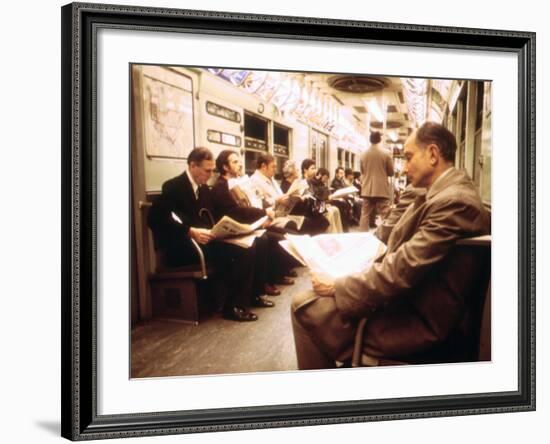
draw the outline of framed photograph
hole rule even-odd
[[[474,29],[75,3],[62,7],[62,436],[79,440],[522,411],[535,409],[535,33]],[[438,233],[454,233],[441,254],[442,236],[429,237],[412,267],[399,248],[424,229],[435,191],[446,194],[455,229],[435,219]],[[379,151],[389,161],[383,179],[384,197],[366,192],[367,156]],[[360,302],[383,294],[389,298],[373,307],[353,309],[343,301],[359,287]],[[380,278],[390,256],[405,261],[387,283]],[[436,137],[422,145],[423,165],[412,159],[426,134]],[[451,148],[442,148],[439,137],[452,138]],[[446,165],[429,176],[427,166]],[[379,215],[364,216],[370,204]],[[419,217],[417,230],[405,221]],[[349,276],[366,276],[361,286]],[[466,213],[461,206],[469,195]]]

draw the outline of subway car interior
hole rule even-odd
[[[189,154],[198,147],[208,149],[215,161],[222,152],[230,150],[237,155],[245,176],[252,177],[264,158],[274,162],[274,180],[279,187],[286,176],[285,166],[294,161],[301,180],[303,161],[310,158],[317,172],[329,172],[325,183],[330,193],[335,191],[332,184],[340,168],[343,184],[352,187],[354,178],[359,184],[355,194],[328,202],[326,206],[340,213],[341,223],[325,229],[333,233],[374,233],[384,222],[384,216],[377,217],[374,226],[364,229],[360,222],[362,206],[363,155],[371,149],[373,134],[380,134],[380,147],[391,159],[391,172],[385,180],[389,191],[389,208],[396,209],[408,185],[405,150],[406,143],[425,122],[436,122],[451,132],[457,142],[453,167],[465,172],[471,179],[484,207],[491,214],[491,81],[475,79],[404,78],[370,74],[296,72],[135,64],[131,66],[131,197],[130,378],[293,371],[299,369],[290,312],[293,298],[312,290],[312,274],[307,266],[293,258],[286,274],[276,280],[261,300],[269,303],[249,308],[258,318],[253,322],[237,322],[221,312],[230,289],[226,280],[220,279],[220,265],[198,255],[196,263],[174,268],[168,265],[150,223],[150,213],[167,188],[162,185],[190,168]],[[475,325],[476,360],[490,360],[490,239],[489,235],[460,241],[489,251],[488,270],[479,289],[481,304]],[[209,171],[205,186],[211,189],[222,171]],[[345,200],[348,209],[341,209],[336,200]]]

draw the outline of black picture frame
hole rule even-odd
[[[523,411],[535,410],[535,33],[497,30],[458,28],[298,17],[289,17],[93,4],[72,3],[62,8],[62,329],[62,436],[72,440],[112,438],[277,427]],[[231,35],[395,45],[510,52],[517,56],[519,70],[518,149],[519,204],[518,227],[519,256],[518,279],[518,389],[514,391],[457,395],[338,402],[112,415],[97,415],[96,340],[97,245],[96,240],[97,198],[96,127],[96,30],[113,27],[131,30],[145,28],[152,31],[197,32],[220,35]]]

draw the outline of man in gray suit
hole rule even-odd
[[[360,331],[359,344],[363,365],[384,365],[406,363],[457,362],[471,359],[470,347],[474,325],[476,301],[471,297],[479,287],[481,274],[487,260],[475,250],[454,249],[457,239],[490,233],[490,220],[472,181],[465,173],[454,168],[456,141],[453,134],[439,124],[427,122],[410,136],[404,147],[406,173],[413,187],[426,188],[426,193],[419,193],[396,223],[389,235],[386,252],[378,258],[369,269],[328,282],[321,282],[313,276],[313,291],[296,295],[292,300],[291,314],[299,369],[314,369],[335,367],[335,361],[345,361],[351,358],[356,332]]]
[[[380,146],[381,134],[378,132],[373,132],[370,136],[371,147],[361,155],[361,171],[362,175],[361,196],[363,199],[363,204],[360,221],[360,230],[367,231],[374,226],[375,217],[378,213],[382,218],[386,216],[390,208],[391,188],[388,182],[388,178],[394,175],[393,161],[391,155]]]

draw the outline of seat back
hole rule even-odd
[[[491,360],[491,302],[490,285],[491,263],[491,237],[488,235],[460,240],[452,251],[441,265],[441,271],[446,270],[451,274],[451,281],[446,281],[443,277],[435,283],[431,277],[427,282],[433,282],[430,286],[422,288],[419,293],[424,299],[424,307],[434,312],[438,307],[433,305],[433,294],[430,290],[441,288],[445,291],[451,291],[451,287],[447,290],[447,285],[456,285],[454,290],[460,297],[456,299],[464,305],[462,318],[448,332],[444,341],[427,350],[403,357],[398,360],[380,359],[365,355],[363,348],[363,330],[368,322],[359,322],[352,361],[352,366],[373,365],[387,365],[417,363],[468,362]],[[443,316],[441,320],[443,326],[449,325]],[[464,280],[460,280],[460,273],[471,273],[464,276]]]

